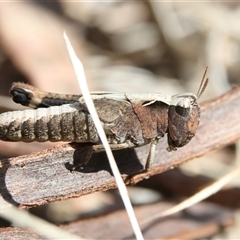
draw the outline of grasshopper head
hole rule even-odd
[[[208,68],[206,68],[200,85],[198,91],[197,95],[190,93],[180,94],[172,96],[171,105],[169,106],[168,117],[168,141],[169,147],[166,149],[169,151],[175,150],[179,147],[181,147],[185,145],[194,137],[199,125],[200,119],[200,108],[197,101],[200,97],[204,91],[208,83],[208,78],[206,77]]]
[[[176,150],[176,148],[181,147],[187,144],[194,136],[197,130],[199,124],[200,118],[200,108],[197,102],[197,98],[194,94],[189,93],[185,94],[181,94],[172,96],[172,101],[169,107],[168,116],[168,142],[169,146],[168,151]]]

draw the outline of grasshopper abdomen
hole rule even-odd
[[[86,142],[99,142],[99,138],[91,118],[87,117],[84,111],[81,110],[78,103],[74,104],[68,104],[60,106],[55,106],[48,108],[41,108],[34,110],[29,110],[9,112],[4,113],[0,115],[0,139],[7,141],[20,141],[29,142],[36,141],[40,142],[49,141],[63,141]]]

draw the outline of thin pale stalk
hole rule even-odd
[[[240,175],[240,167],[239,167],[227,174],[222,177],[209,186],[200,191],[191,197],[180,203],[171,208],[150,217],[141,221],[141,224],[145,224],[154,220],[162,218],[173,214],[183,210],[205,199],[219,191],[222,188],[227,184],[234,180],[234,179]]]
[[[72,234],[71,234],[62,229],[35,216],[25,211],[22,211],[13,206],[9,207],[7,207],[1,210],[0,215],[0,216],[9,221],[14,225],[20,227],[29,228],[35,232],[43,237],[50,239],[84,239]]]
[[[111,168],[117,184],[121,196],[128,214],[134,232],[137,239],[143,239],[143,237],[137,220],[132,206],[130,201],[126,187],[123,181],[118,168],[110,147],[108,142],[103,128],[95,108],[88,88],[85,75],[83,66],[81,62],[78,58],[66,34],[64,32],[64,37],[70,57],[82,92],[83,97],[87,106],[89,113],[90,113],[102,143],[105,149],[109,162]]]

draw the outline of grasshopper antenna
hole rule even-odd
[[[196,97],[197,95],[197,99],[199,99],[205,90],[208,84],[209,78],[207,76],[208,67],[206,67],[205,71],[202,78],[198,91]]]

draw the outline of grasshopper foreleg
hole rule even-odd
[[[150,143],[150,147],[148,155],[145,166],[145,170],[144,168],[143,172],[147,172],[151,169],[153,162],[155,154],[156,145],[157,145],[159,139],[157,138],[153,138],[155,139],[152,139]]]
[[[144,169],[131,175],[127,177],[126,182],[126,183],[135,184],[135,177],[138,176],[143,175],[149,171],[152,167],[154,159],[156,146],[159,140],[158,136],[157,138],[153,138],[150,143],[150,147],[147,159],[145,164]]]

